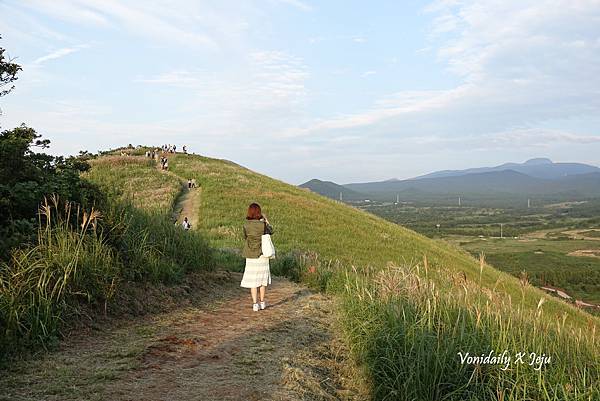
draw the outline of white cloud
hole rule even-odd
[[[434,34],[430,47],[438,49],[438,58],[464,82],[453,88],[436,91],[405,91],[383,98],[368,109],[322,119],[288,130],[289,135],[338,135],[337,130],[369,129],[370,135],[401,137],[405,131],[424,135],[460,135],[466,132],[477,135],[519,128],[531,128],[550,120],[560,120],[597,115],[600,110],[600,12],[600,3],[596,0],[537,0],[523,1],[465,0],[461,1],[436,1],[426,10],[436,14],[431,29]]]
[[[62,48],[40,57],[34,60],[33,64],[39,65],[48,61],[58,59],[77,52],[81,50],[89,47],[89,45],[78,45],[80,46]]]
[[[40,0],[32,0],[20,6],[61,19],[73,24],[86,26],[92,24],[100,27],[124,30],[165,42],[171,42],[214,49],[218,47],[217,42],[201,28],[203,27],[194,16],[198,15],[204,4],[185,1],[174,1],[166,3],[158,0],[150,0],[133,4],[115,0],[55,0],[51,2]],[[178,12],[174,13],[175,8]]]

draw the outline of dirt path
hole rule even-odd
[[[186,216],[191,225],[191,229],[196,229],[199,225],[199,216],[201,192],[201,188],[188,189],[186,184],[183,188],[181,193],[173,210],[173,216],[180,224],[183,220]]]
[[[59,351],[48,354],[40,360],[23,361],[12,365],[0,379],[0,400],[67,400],[86,399],[109,400],[335,400],[340,399],[357,400],[366,399],[355,382],[356,375],[332,321],[333,300],[283,279],[275,279],[267,297],[271,306],[264,311],[252,312],[247,292],[239,287],[240,273],[219,273],[228,277],[207,282],[216,283],[194,295],[196,304],[148,318],[141,318],[121,323],[120,327],[104,328],[62,344]]]
[[[197,228],[200,220],[199,218],[200,202],[202,187],[197,187],[189,190],[187,180],[170,171],[160,169],[158,162],[156,167],[161,173],[169,175],[175,178],[181,182],[181,194],[179,195],[173,208],[173,219],[180,223],[183,221],[184,217],[187,217],[192,229]]]

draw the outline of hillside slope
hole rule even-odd
[[[0,367],[0,400],[191,400],[232,400],[245,399],[286,400],[327,399],[362,400],[367,398],[368,388],[359,381],[348,350],[340,339],[340,331],[331,317],[335,305],[331,296],[312,291],[283,277],[275,277],[267,295],[268,309],[257,314],[252,311],[248,292],[239,286],[242,274],[228,271],[209,272],[200,265],[194,271],[161,281],[123,282],[113,299],[106,303],[108,316],[99,316],[94,308],[88,306],[81,325],[67,326],[69,334],[50,352],[25,358]],[[192,230],[185,232],[179,227],[174,229],[186,237],[195,236],[200,209],[201,188],[188,191],[185,180],[173,173],[157,169],[155,163],[142,156],[105,156],[92,161],[92,169],[83,176],[117,199],[134,203],[137,210],[152,213],[153,219],[145,228],[156,230],[159,218],[181,220],[184,213],[192,222]],[[193,255],[204,251],[193,244],[179,243],[178,254],[193,263],[199,263]],[[165,235],[162,240],[169,243],[172,239]]]
[[[275,243],[280,252],[297,251],[315,252],[323,259],[338,260],[342,263],[360,268],[368,266],[383,268],[390,262],[399,265],[409,262],[419,262],[426,254],[431,265],[453,269],[474,280],[480,278],[479,263],[465,252],[446,243],[432,240],[414,232],[365,212],[256,173],[231,162],[191,155],[176,155],[170,158],[171,170],[182,177],[193,177],[201,184],[203,192],[201,204],[202,211],[199,229],[206,234],[215,247],[239,248],[242,241],[242,225],[248,203],[259,202],[276,229]],[[560,317],[564,312],[569,316],[568,323],[578,327],[587,327],[591,317],[580,311],[533,288],[527,288],[523,302],[528,307],[535,308],[541,298],[546,299],[546,309]],[[499,289],[515,297],[521,297],[522,289],[516,278],[488,267],[481,275],[483,285]]]
[[[274,241],[279,253],[278,265],[287,265],[291,276],[338,296],[340,303],[337,316],[344,330],[347,343],[372,385],[372,397],[377,400],[401,399],[452,400],[597,400],[600,396],[600,381],[598,319],[533,287],[527,282],[502,273],[445,242],[434,241],[404,228],[338,202],[253,172],[231,162],[190,155],[179,155],[169,158],[172,171],[181,176],[195,178],[203,187],[201,229],[216,248],[239,249],[243,241],[241,229],[248,203],[259,202],[275,227]],[[482,369],[480,365],[461,362],[458,355],[490,355],[507,351],[515,361],[504,369],[497,365]],[[525,352],[532,359],[529,366],[521,367],[518,352]],[[289,263],[289,253],[309,254]],[[545,364],[535,367],[534,360],[550,355]]]

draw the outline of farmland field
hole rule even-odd
[[[600,201],[594,199],[583,202],[571,202],[543,205],[533,208],[503,208],[476,206],[428,206],[416,204],[382,204],[360,205],[363,209],[402,225],[407,226],[427,236],[451,242],[474,255],[485,254],[486,261],[499,269],[518,277],[526,279],[534,285],[560,288],[574,299],[598,305],[600,301],[600,233]]]

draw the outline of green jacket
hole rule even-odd
[[[242,254],[244,258],[250,258],[254,259],[259,257],[262,255],[261,242],[261,236],[266,233],[269,234],[273,234],[273,227],[262,220],[246,220],[243,229],[245,242]]]

